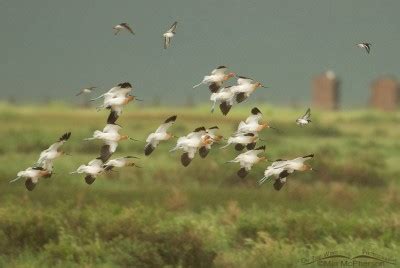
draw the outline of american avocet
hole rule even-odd
[[[93,136],[90,138],[84,139],[87,141],[97,139],[101,140],[105,143],[101,149],[101,159],[104,161],[108,160],[109,157],[115,152],[117,147],[118,147],[118,142],[129,138],[129,136],[119,134],[119,131],[122,127],[116,124],[108,124],[104,127],[103,131],[99,131],[99,130],[94,131]]]
[[[103,167],[105,171],[109,171],[113,169],[114,168],[118,168],[125,167],[134,166],[138,167],[135,163],[130,160],[134,158],[137,159],[138,159],[138,157],[132,156],[127,156],[123,157],[112,159],[106,162],[103,166]]]
[[[171,38],[175,36],[176,32],[177,22],[175,21],[168,30],[168,31],[163,34],[164,40],[164,49],[166,49],[170,46]]]
[[[372,44],[367,42],[364,42],[356,44],[357,47],[365,49],[368,54],[370,53],[371,45]]]
[[[103,94],[93,99],[90,100],[93,101],[104,97],[105,99],[107,98],[108,99],[120,97],[125,97],[129,95],[129,94],[133,89],[132,85],[128,82],[123,82],[112,88],[110,90]]]
[[[86,174],[85,179],[86,183],[90,185],[94,182],[97,177],[105,171],[103,165],[104,163],[101,158],[98,157],[98,158],[91,160],[87,165],[83,165],[79,166],[77,170],[69,174],[75,174],[77,173],[80,174],[84,173]]]
[[[204,76],[203,80],[198,84],[192,87],[195,88],[203,84],[209,84],[209,87],[210,91],[214,93],[217,92],[224,82],[230,78],[235,76],[235,73],[230,73],[226,74],[227,68],[226,66],[220,66],[218,67],[212,71],[210,75]]]
[[[254,164],[258,163],[267,159],[263,155],[262,157],[258,157],[258,153],[259,154],[265,151],[265,146],[262,146],[255,149],[251,150],[248,151],[238,155],[235,159],[227,162],[230,163],[239,163],[241,167],[237,173],[238,176],[242,178],[246,177],[246,176],[249,172]]]
[[[236,133],[252,133],[259,132],[264,129],[266,128],[270,128],[278,131],[279,130],[275,128],[266,123],[260,124],[259,122],[261,118],[262,120],[262,114],[260,110],[256,107],[254,107],[251,111],[251,115],[244,121],[240,122]]]
[[[114,35],[116,35],[122,30],[126,30],[130,32],[130,33],[134,35],[135,34],[130,26],[126,23],[121,23],[113,27],[114,31]]]
[[[232,86],[231,90],[235,93],[235,98],[237,103],[240,103],[247,99],[256,89],[261,87],[264,88],[268,88],[259,82],[254,81],[253,79],[242,76],[238,76],[237,83],[237,85]]]
[[[225,148],[232,144],[235,144],[235,150],[240,151],[242,151],[245,147],[249,150],[251,150],[255,148],[256,143],[258,140],[258,134],[256,133],[238,133],[228,138],[227,144],[225,146],[221,147],[221,149]]]
[[[22,178],[25,178],[25,186],[27,190],[32,191],[36,186],[40,178],[47,178],[51,176],[52,174],[52,168],[50,165],[49,169],[46,169],[42,167],[30,167],[23,171],[18,172],[16,178],[10,181],[10,183],[14,182]]]
[[[43,166],[45,165],[46,167],[51,166],[52,166],[52,162],[57,158],[64,154],[66,154],[65,152],[61,150],[61,146],[70,138],[71,134],[71,132],[66,132],[68,133],[65,133],[59,138],[57,142],[53,144],[47,149],[41,152],[39,158],[37,162],[37,166],[45,167]]]
[[[210,150],[212,145],[216,142],[218,142],[222,140],[224,136],[218,135],[215,133],[219,130],[218,126],[214,126],[207,129],[206,130],[206,134],[205,134],[201,137],[203,141],[209,140],[204,145],[199,148],[199,155],[203,158],[205,158],[208,154]]]
[[[279,191],[283,186],[286,182],[287,177],[291,174],[296,171],[304,171],[313,170],[311,166],[304,163],[304,162],[313,158],[314,154],[304,156],[300,157],[290,160],[285,160],[279,159],[275,161],[269,166],[267,168],[264,173],[264,177],[258,181],[260,185],[266,181],[270,176],[275,176],[276,178],[274,185],[274,188]]]
[[[177,116],[175,115],[166,119],[163,124],[162,124],[157,128],[155,132],[150,134],[147,138],[146,141],[147,145],[146,143],[144,150],[146,156],[150,155],[158,145],[160,141],[163,141],[171,139],[174,136],[166,131],[175,123]]]
[[[212,140],[208,135],[204,135],[206,134],[206,129],[203,127],[198,127],[192,132],[185,136],[178,138],[176,146],[172,149],[169,151],[172,152],[179,149],[184,151],[184,152],[181,156],[181,162],[184,167],[188,166],[194,157],[198,149],[204,145],[208,144],[212,142]]]
[[[301,117],[296,120],[297,125],[302,126],[304,126],[310,123],[311,121],[311,112],[310,108],[308,108],[305,114]]]
[[[79,91],[76,95],[77,96],[84,94],[89,94],[95,90],[96,88],[95,86],[91,86],[91,87],[84,88]]]
[[[210,99],[213,103],[211,110],[212,114],[214,112],[215,106],[217,102],[221,102],[219,106],[221,111],[223,115],[227,115],[229,112],[234,103],[234,99],[235,95],[232,91],[230,86],[222,88],[216,92],[211,94]]]

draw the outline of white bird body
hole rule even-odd
[[[47,168],[51,166],[52,166],[52,162],[57,158],[64,154],[64,153],[61,149],[62,145],[70,138],[71,134],[72,133],[68,132],[64,134],[63,134],[56,143],[52,144],[49,148],[41,152],[39,158],[36,165],[41,166]]]
[[[237,103],[239,103],[243,101],[249,97],[256,89],[262,87],[267,88],[260,83],[261,82],[256,82],[252,79],[245,77],[243,77],[239,76],[237,80],[237,84],[231,87],[232,88],[232,92],[235,94]]]
[[[264,178],[260,179],[259,184],[264,183],[269,177],[273,176],[277,177],[277,178],[274,184],[274,188],[279,191],[285,183],[288,176],[296,171],[303,171],[312,170],[311,166],[305,164],[304,162],[315,157],[311,154],[302,157],[298,157],[290,160],[279,160],[275,161],[269,166],[267,168],[264,173]]]
[[[260,124],[257,122],[252,122],[246,123],[245,121],[241,121],[239,124],[237,131],[237,133],[249,133],[258,132],[262,130],[263,129],[269,127],[265,124]]]
[[[170,139],[174,136],[173,135],[169,133],[167,133],[168,129],[174,124],[177,117],[176,115],[168,118],[164,121],[164,123],[159,126],[154,133],[148,134],[150,135],[146,138],[145,155],[150,155],[158,145],[161,141],[165,141]]]
[[[247,145],[253,143],[255,143],[258,139],[258,134],[256,133],[248,133],[244,134],[242,133],[238,133],[228,138],[227,144],[220,149],[225,148],[232,144],[238,144]]]
[[[176,33],[177,22],[174,22],[168,30],[163,34],[164,40],[164,49],[167,49],[170,45],[172,37],[174,37]]]
[[[135,163],[134,163],[129,159],[136,158],[138,157],[130,156],[126,156],[124,157],[123,157],[112,159],[106,162],[103,166],[103,168],[107,171],[108,171],[114,168],[120,168],[128,166],[135,166]]]
[[[308,125],[311,121],[311,112],[310,108],[308,108],[305,114],[301,117],[296,120],[296,124],[300,126],[303,126]]]
[[[203,84],[209,84],[210,91],[214,93],[217,92],[224,82],[225,81],[234,76],[236,75],[233,73],[226,74],[227,68],[228,67],[223,66],[219,66],[210,73],[212,74],[204,76],[201,82],[193,87],[194,88],[195,88]]]
[[[18,177],[23,178],[29,178],[33,181],[32,182],[36,184],[40,178],[49,174],[50,172],[51,174],[51,170],[45,170],[47,169],[40,170],[42,169],[37,169],[30,167],[25,170],[17,173],[17,179]],[[16,179],[12,181],[10,182],[16,181]]]
[[[223,88],[222,88],[217,92],[211,94],[210,99],[213,103],[211,110],[211,112],[213,112],[215,108],[216,103],[219,102],[221,103],[225,101],[226,105],[231,106],[234,104],[234,100],[235,94],[231,89],[231,87],[225,87]]]
[[[87,165],[83,165],[79,166],[77,170],[75,172],[71,172],[71,174],[76,173],[80,174],[84,173],[90,175],[94,177],[96,177],[102,173],[104,172],[103,163],[101,159],[96,159],[98,158],[91,160]]]
[[[239,163],[241,167],[246,169],[247,171],[251,170],[252,166],[257,163],[265,159],[265,157],[258,157],[258,154],[264,151],[265,149],[265,147],[261,147],[253,150],[250,150],[241,154],[240,154],[234,159],[228,162],[230,162]]]
[[[117,35],[120,31],[125,30],[129,31],[130,33],[134,35],[135,34],[130,26],[126,23],[121,23],[113,27],[114,31],[115,29],[114,35]]]

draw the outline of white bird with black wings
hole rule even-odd
[[[163,124],[162,124],[158,127],[154,133],[149,134],[149,135],[146,140],[146,144],[144,150],[146,156],[150,155],[155,149],[161,141],[165,141],[170,139],[175,136],[170,133],[167,132],[170,127],[175,123],[177,116],[175,115],[166,119]]]
[[[176,33],[176,28],[178,23],[179,22],[175,21],[168,30],[168,31],[163,34],[164,40],[164,49],[167,49],[170,45],[172,37],[174,37]]]
[[[226,66],[219,66],[210,73],[212,74],[204,76],[203,80],[198,84],[192,87],[195,88],[203,84],[208,84],[209,86],[210,91],[213,93],[217,92],[221,87],[225,81],[226,81],[230,78],[235,76],[236,74],[231,72],[226,74],[227,68]]]
[[[237,173],[238,176],[242,178],[246,177],[253,165],[262,161],[266,160],[266,157],[262,156],[263,157],[258,157],[258,153],[259,154],[265,151],[265,146],[262,146],[255,149],[251,150],[248,151],[238,155],[235,159],[228,161],[228,163],[239,163],[241,167]]]

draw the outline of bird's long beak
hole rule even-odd
[[[138,142],[142,142],[141,141],[133,138],[129,138],[130,140]]]
[[[68,156],[72,156],[72,155],[68,153],[64,153],[64,155]]]
[[[139,101],[144,101],[142,99],[138,99],[136,96],[132,96],[134,97],[134,100]]]
[[[269,88],[269,87],[262,85],[260,86],[263,88]]]
[[[282,131],[281,130],[274,127],[269,126],[269,128],[270,128],[278,132],[278,133],[282,133]]]

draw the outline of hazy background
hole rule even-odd
[[[131,81],[137,90],[136,94],[148,102],[161,97],[161,103],[185,103],[191,94],[196,102],[208,101],[208,93],[206,87],[193,91],[192,86],[198,82],[215,67],[222,64],[241,75],[249,76],[265,83],[271,89],[258,92],[258,97],[276,104],[294,102],[309,103],[310,79],[316,74],[331,69],[342,79],[342,105],[364,105],[369,97],[369,83],[376,77],[387,74],[399,76],[400,64],[398,49],[400,45],[399,11],[400,1],[353,0],[327,1],[316,0],[288,1],[211,0],[193,1],[169,0],[165,1],[10,1],[0,0],[0,28],[2,35],[0,46],[0,71],[1,77],[0,98],[30,101],[40,101],[46,98],[76,101],[74,94],[82,87],[94,85],[105,91],[121,81]],[[162,34],[176,19],[179,23],[176,35],[169,50],[162,49]],[[112,27],[121,22],[128,22],[136,33],[135,37],[125,32],[117,36],[113,35]],[[356,42],[368,41],[373,44],[371,55],[355,47]]]

